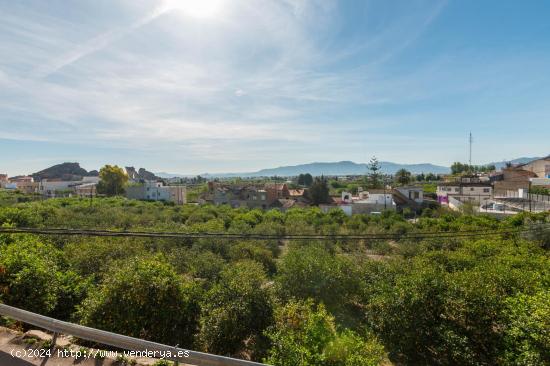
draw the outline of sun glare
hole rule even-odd
[[[181,11],[185,15],[197,18],[210,18],[214,17],[218,14],[221,9],[221,4],[222,0],[165,0],[164,7],[166,11],[174,11],[172,10]]]

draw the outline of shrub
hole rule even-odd
[[[225,269],[221,274],[220,282],[209,291],[203,303],[201,322],[200,340],[206,352],[227,355],[235,355],[240,352],[246,351],[259,358],[258,351],[263,347],[259,347],[264,341],[263,332],[272,322],[272,312],[271,297],[266,286],[266,277],[261,264],[253,261],[241,261]]]
[[[207,250],[199,250],[197,247],[190,250],[186,248],[175,248],[170,255],[170,259],[178,273],[186,274],[194,278],[199,278],[207,280],[210,283],[215,283],[219,278],[221,272],[224,268],[227,262],[219,255]]]
[[[265,271],[270,274],[274,274],[276,270],[276,265],[273,256],[272,252],[268,249],[260,242],[254,242],[249,241],[245,242],[242,242],[232,245],[229,250],[229,256],[231,260],[236,261],[246,259],[250,259],[256,261],[260,263],[264,266]]]
[[[351,331],[337,332],[333,317],[328,313],[323,305],[315,306],[312,300],[295,302],[293,300],[275,312],[275,325],[266,332],[272,343],[272,347],[265,362],[271,365],[278,366],[294,365],[309,366],[371,366],[380,365],[384,358],[384,347],[372,337],[366,340]]]
[[[533,295],[520,294],[508,299],[506,312],[507,324],[505,331],[505,340],[506,344],[505,361],[506,365],[546,365],[550,364],[550,290],[540,291]]]
[[[310,298],[318,302],[322,302],[334,313],[340,313],[356,292],[359,285],[357,277],[354,273],[353,263],[343,256],[332,254],[320,245],[311,244],[303,247],[291,247],[288,252],[281,260],[276,281],[278,294],[283,300],[298,299],[304,300]]]
[[[40,218],[35,211],[27,210],[22,209],[17,207],[0,207],[0,224],[12,224],[18,227],[32,227],[38,225],[40,221]]]
[[[71,320],[73,315],[76,311],[78,305],[87,297],[87,291],[92,287],[91,278],[85,279],[73,271],[69,270],[70,271],[57,272],[58,292],[57,296],[58,298],[57,304],[51,313],[54,318],[68,321]]]
[[[91,276],[98,280],[102,279],[103,274],[108,272],[113,261],[124,260],[145,252],[142,242],[128,238],[120,238],[114,241],[103,238],[88,238],[73,240],[64,246],[64,251],[65,259],[73,270],[84,277]]]
[[[96,291],[91,292],[80,308],[80,315],[82,324],[130,336],[168,344],[178,344],[188,347],[192,345],[198,321],[200,293],[197,285],[183,280],[161,256],[156,258],[132,259],[108,273],[103,282]]]
[[[40,242],[33,238],[25,237],[6,246],[0,251],[0,299],[7,304],[34,312],[46,314],[53,310],[57,303],[57,298],[59,289],[58,270],[56,259],[57,250],[53,247]]]
[[[436,270],[428,266],[412,270],[405,274],[400,275],[391,286],[383,286],[370,298],[367,304],[365,317],[369,325],[380,337],[388,349],[391,357],[407,364],[431,364],[427,360],[431,355],[429,347],[439,341],[436,337],[442,311],[442,296],[445,286],[442,275]]]

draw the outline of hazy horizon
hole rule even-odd
[[[291,0],[251,2],[244,0],[205,0],[29,1],[24,3],[0,0],[0,50],[0,171],[13,175],[31,173],[65,161],[79,162],[85,169],[99,169],[104,163],[141,167],[158,172],[187,174],[241,172],[320,161],[343,161],[367,162],[374,154],[381,160],[407,164],[428,163],[444,166],[468,159],[468,132],[474,135],[473,164],[548,155],[550,101],[550,2],[504,3],[497,1],[339,1]]]
[[[133,167],[136,169],[143,168],[156,174],[172,174],[175,176],[194,176],[207,174],[210,175],[218,175],[246,173],[255,173],[262,170],[268,170],[293,167],[298,166],[314,164],[333,164],[345,162],[350,162],[356,164],[367,164],[370,162],[368,161],[337,160],[339,161],[319,161],[303,162],[295,164],[282,164],[270,166],[266,166],[258,169],[246,171],[242,170],[228,171],[200,171],[196,172],[178,171],[165,170],[155,169],[155,167],[132,164],[117,164],[121,167]],[[28,175],[39,172],[52,166],[67,163],[79,163],[80,167],[81,167],[88,171],[98,170],[103,166],[107,164],[118,165],[108,162],[102,163],[97,166],[86,166],[77,161],[60,161],[53,164],[36,169],[32,171],[26,171],[22,170],[13,174],[9,174],[10,177],[22,175]],[[379,160],[380,163],[388,163],[401,166],[412,165],[433,165],[434,167],[445,168],[450,168],[451,164],[445,165],[434,164],[429,162],[420,162],[406,163],[395,161],[391,161]],[[510,160],[532,159],[540,157],[530,156],[521,156]],[[496,163],[505,163],[508,161],[495,162],[485,162],[477,164],[479,165],[484,165]],[[0,171],[0,174],[6,172]],[[549,156],[547,154],[543,156]]]

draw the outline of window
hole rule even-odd
[[[470,191],[474,191],[475,189],[476,188],[472,187],[471,186]]]
[[[485,193],[489,193],[490,192],[490,188],[484,188],[483,191]]]

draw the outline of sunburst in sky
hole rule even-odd
[[[474,163],[481,163],[525,156],[547,156],[550,107],[550,3],[546,1],[512,2],[464,0],[337,1],[329,0],[150,0],[0,1],[0,173],[28,173],[63,161],[79,161],[86,169],[96,169],[106,163],[141,166],[150,170],[194,174],[208,172],[249,171],[268,167],[320,161],[352,160],[364,163],[374,154],[382,160],[409,163],[429,162],[444,165],[468,159],[468,132],[475,134]]]

